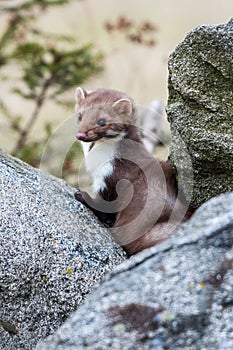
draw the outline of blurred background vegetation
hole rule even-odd
[[[100,87],[112,88],[127,92],[142,106],[147,106],[153,99],[159,99],[166,105],[167,93],[167,58],[175,47],[185,36],[187,32],[198,25],[223,23],[228,21],[233,12],[233,0],[192,1],[188,0],[144,0],[142,4],[127,0],[0,0],[0,75],[1,83],[0,112],[1,148],[36,167],[41,167],[58,176],[64,177],[72,184],[76,183],[77,168],[81,159],[81,151],[75,139],[74,95],[75,87],[80,85],[90,89]]]

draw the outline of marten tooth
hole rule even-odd
[[[116,131],[110,129],[106,131],[106,134],[112,136],[120,134]]]

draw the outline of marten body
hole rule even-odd
[[[100,89],[90,92],[77,87],[76,94],[76,111],[78,119],[78,126],[77,139],[81,141],[85,157],[86,167],[92,178],[93,185],[94,199],[85,192],[78,190],[75,194],[75,198],[91,209],[101,221],[107,223],[111,228],[111,232],[118,243],[123,246],[127,253],[131,255],[156,244],[170,237],[179,224],[189,215],[188,206],[183,197],[178,192],[176,180],[169,161],[160,161],[147,151],[143,145],[136,123],[136,112],[133,100],[125,94],[114,90]]]

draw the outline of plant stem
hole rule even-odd
[[[35,108],[32,114],[25,127],[21,129],[20,133],[19,134],[19,138],[16,144],[11,153],[14,157],[15,156],[23,149],[27,140],[28,135],[36,121],[38,117],[40,111],[45,100],[46,96],[47,89],[49,88],[51,79],[47,80],[46,80],[39,95],[38,96],[35,101]]]

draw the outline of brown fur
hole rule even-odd
[[[86,134],[87,142],[95,141],[104,138],[117,137],[106,135],[106,131],[110,129],[116,132],[126,132],[125,137],[119,142],[117,156],[113,161],[114,173],[105,178],[106,188],[99,192],[97,197],[93,199],[86,193],[78,191],[76,195],[77,199],[85,204],[103,221],[107,222],[116,241],[123,246],[130,256],[146,248],[161,242],[171,236],[182,221],[189,217],[191,213],[183,196],[178,191],[176,180],[169,161],[160,161],[147,152],[142,143],[137,126],[135,125],[136,115],[133,100],[126,95],[114,90],[99,89],[88,94],[83,90],[85,96],[77,98],[77,113],[82,113],[82,119],[79,123],[78,132]],[[129,100],[132,107],[131,115],[127,114],[127,106],[119,104],[117,108],[113,108],[113,103],[123,98]],[[114,202],[114,213],[105,213],[101,202],[103,198],[109,205]],[[108,120],[105,126],[98,126],[97,122],[100,118],[104,118]],[[119,193],[117,193],[117,184],[121,184]]]

